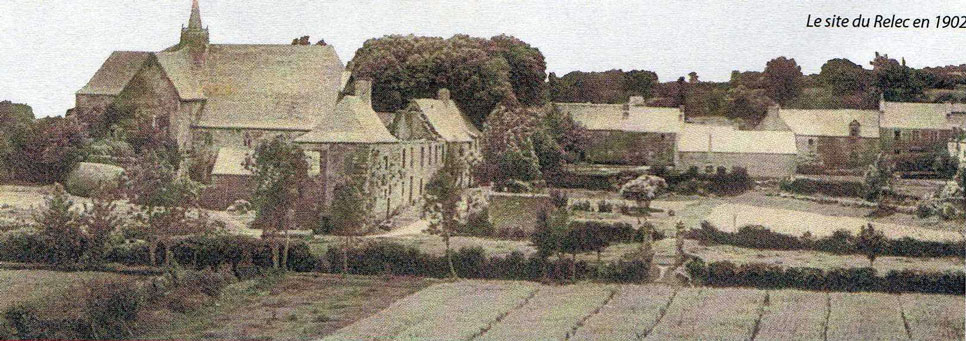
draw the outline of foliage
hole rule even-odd
[[[552,205],[556,208],[566,208],[569,202],[569,198],[566,192],[562,191],[558,189],[553,189],[549,191],[549,195],[551,200]]]
[[[335,184],[330,212],[329,222],[332,227],[331,234],[343,236],[344,240],[342,244],[343,256],[347,258],[350,238],[365,233],[370,222],[366,212],[371,212],[375,204],[373,192],[370,183],[370,168],[372,164],[370,150],[363,148],[352,152],[345,157],[345,175],[342,180]],[[347,259],[343,257],[343,273],[347,272]]]
[[[666,181],[660,177],[652,175],[643,175],[621,186],[619,193],[623,198],[630,199],[637,201],[639,205],[645,208],[649,208],[650,202],[669,188],[668,187]]]
[[[489,237],[494,236],[496,232],[493,225],[489,220],[489,215],[488,208],[484,208],[484,209],[471,213],[467,216],[466,223],[458,225],[458,234],[462,235],[484,237]]]
[[[794,59],[790,59],[783,57],[778,57],[767,62],[764,72],[762,74],[762,85],[767,95],[772,99],[780,104],[784,104],[796,97],[801,93],[803,75],[801,71],[801,67],[797,65]]]
[[[518,100],[526,105],[539,105],[545,101],[545,61],[539,50],[513,37],[502,35],[487,39],[456,35],[448,39],[429,37],[391,35],[366,41],[350,63],[354,77],[373,79],[373,104],[376,111],[395,111],[405,106],[411,98],[431,98],[439,88],[446,88],[452,91],[453,98],[460,107],[477,126],[481,126],[496,104],[508,98]]]
[[[881,152],[873,164],[868,166],[863,178],[864,194],[865,199],[878,202],[881,198],[884,192],[891,190],[892,186],[893,173],[891,164]]]
[[[883,251],[885,245],[885,237],[881,231],[876,231],[871,223],[862,227],[859,233],[855,239],[855,248],[869,259],[871,267],[876,257]]]
[[[459,226],[458,215],[459,205],[462,199],[462,187],[459,183],[459,179],[464,172],[465,168],[460,157],[451,148],[444,160],[444,166],[434,174],[426,185],[426,193],[423,208],[423,212],[429,219],[428,233],[441,236],[446,246],[446,255],[449,263],[452,277],[458,277],[452,263],[452,257],[450,251],[450,237],[457,232]]]
[[[113,193],[103,188],[94,193],[90,204],[85,204],[79,218],[85,228],[88,235],[88,246],[87,244],[88,261],[94,264],[99,264],[103,262],[108,249],[110,239],[113,232],[124,222],[121,216],[117,212],[117,206],[115,202],[117,193]]]
[[[780,265],[754,263],[739,265],[726,261],[708,263],[692,261],[685,266],[691,278],[703,284],[716,287],[751,287],[765,289],[775,289],[792,288],[809,290],[858,292],[862,291],[934,293],[964,295],[963,288],[966,283],[966,275],[962,272],[927,272],[915,270],[890,271],[884,276],[878,276],[874,268],[840,268],[825,270],[814,268],[786,268]]]
[[[661,167],[656,167],[651,170],[651,174],[665,179],[669,190],[676,193],[688,195],[713,193],[719,195],[737,195],[754,188],[754,182],[748,175],[746,170],[741,167],[733,167],[730,172],[725,167],[718,167],[712,172],[700,172],[696,167],[692,167],[685,171],[671,170]]]
[[[539,127],[538,115],[532,110],[520,107],[517,103],[507,102],[499,105],[488,118],[484,127],[481,144],[482,154],[482,161],[475,170],[477,174],[476,178],[484,182],[518,180],[526,182],[540,178],[540,161],[535,152],[531,136],[537,132]]]
[[[555,106],[548,106],[543,117],[542,122],[543,128],[563,151],[563,159],[568,162],[573,163],[581,161],[580,156],[588,147],[590,143],[589,131],[579,123],[574,120],[572,116],[566,114],[561,111]],[[541,162],[542,166],[547,163]]]
[[[255,185],[251,200],[253,207],[256,211],[256,226],[262,227],[266,232],[275,233],[293,228],[291,220],[292,215],[289,211],[294,210],[296,202],[302,194],[300,185],[304,184],[308,178],[308,163],[302,149],[293,143],[287,142],[283,137],[277,137],[269,141],[258,145],[255,149],[253,156],[246,160],[245,168],[251,171],[253,181]]]
[[[598,103],[627,103],[629,96],[640,96],[646,99],[655,95],[659,84],[657,74],[651,71],[639,70],[624,71],[620,70],[610,70],[602,72],[588,72],[574,71],[560,77],[553,73],[549,75],[548,83],[551,100],[555,102]]]
[[[885,100],[892,101],[914,101],[920,98],[923,92],[924,85],[919,72],[905,65],[905,59],[900,62],[890,58],[886,55],[880,55],[876,52],[876,58],[870,63],[873,67],[873,84],[879,93],[881,93]]]
[[[56,183],[51,194],[46,198],[44,207],[36,213],[34,220],[36,224],[42,228],[41,236],[46,242],[46,246],[50,248],[47,253],[50,261],[54,264],[61,265],[76,264],[80,262],[88,242],[86,234],[81,226],[79,216],[72,208],[73,203],[62,186]]]
[[[87,136],[84,126],[74,118],[48,117],[35,121],[31,124],[18,120],[18,126],[5,129],[3,134],[11,134],[6,138],[9,148],[7,154],[3,157],[2,164],[8,168],[9,177],[20,180],[33,182],[48,183],[63,181],[66,176],[83,157],[84,146],[87,142]]]
[[[841,58],[836,58],[828,61],[822,66],[819,75],[819,80],[836,95],[846,95],[865,92],[870,87],[871,77],[871,73],[860,66],[847,59]]]
[[[772,104],[772,100],[766,96],[764,90],[748,88],[738,85],[730,88],[727,92],[725,114],[726,117],[734,119],[738,118],[747,120],[750,125],[757,125],[767,114],[768,107]]]
[[[96,280],[86,284],[83,306],[84,313],[91,325],[93,334],[100,338],[120,339],[132,337],[134,325],[146,302],[144,294],[133,281],[101,280]]]
[[[784,179],[780,182],[779,186],[782,191],[810,195],[815,193],[836,197],[848,197],[863,198],[866,192],[864,184],[856,181],[838,180],[818,179],[799,177],[788,179]]]
[[[545,258],[555,254],[564,253],[564,247],[563,243],[569,233],[570,215],[566,209],[559,209],[551,211],[543,210],[537,213],[538,220],[535,231],[531,234],[530,238],[531,242],[537,250],[538,257]]]
[[[861,238],[871,238],[861,241],[846,230],[838,230],[828,237],[816,238],[807,233],[800,237],[774,232],[765,227],[752,225],[742,227],[736,232],[725,232],[721,231],[706,221],[701,223],[701,228],[688,231],[687,237],[708,244],[720,244],[759,249],[782,250],[811,250],[839,254],[865,254],[869,249],[882,256],[911,257],[966,257],[966,241],[926,241],[914,239],[907,237],[896,239],[882,239],[881,243],[875,240],[882,231],[878,231]]]

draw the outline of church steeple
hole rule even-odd
[[[198,0],[193,0],[192,4],[192,8],[188,25],[188,28],[191,29],[199,30],[203,28],[201,18],[200,12],[200,8]]]
[[[207,28],[203,27],[200,12],[199,0],[192,0],[192,7],[190,16],[187,27],[182,28],[181,38],[179,46],[182,48],[187,47],[193,50],[193,52],[204,51],[209,43],[209,33]]]

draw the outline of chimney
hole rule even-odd
[[[884,111],[885,104],[884,93],[880,93],[879,104],[879,109],[880,111]]]
[[[367,104],[371,107],[372,103],[372,86],[371,81],[367,80],[356,80],[354,84],[354,90],[355,96],[359,97],[363,102]]]
[[[444,106],[448,106],[449,103],[451,99],[451,94],[449,90],[445,88],[442,88],[438,90],[437,95],[437,99],[441,101],[442,102]]]

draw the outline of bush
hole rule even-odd
[[[864,186],[861,182],[853,181],[841,181],[820,179],[804,178],[794,178],[781,181],[779,186],[782,191],[807,195],[821,194],[833,197],[840,197],[863,198],[865,191]]]
[[[471,213],[467,218],[466,224],[460,224],[457,229],[457,233],[461,235],[471,236],[488,237],[494,236],[494,228],[492,224],[489,220],[489,213],[487,208],[479,211]]]
[[[656,167],[651,170],[651,174],[663,178],[672,192],[685,195],[712,193],[718,195],[737,195],[754,188],[754,182],[748,174],[746,169],[739,167],[733,167],[730,172],[724,167],[717,167],[714,172],[701,173],[696,167],[690,167],[687,171],[671,170],[661,167]]]
[[[577,201],[570,207],[574,210],[583,211],[593,212],[593,209],[590,202],[588,201]]]
[[[569,197],[565,192],[558,190],[551,190],[549,193],[551,200],[552,205],[556,208],[563,208],[567,207],[569,201]]]
[[[133,281],[127,280],[95,280],[86,284],[86,295],[84,299],[84,312],[91,326],[93,333],[99,338],[118,339],[131,337],[131,328],[145,304],[145,298],[143,293]]]
[[[910,292],[963,295],[966,284],[966,275],[962,272],[927,272],[915,270],[891,271],[885,276],[878,276],[874,268],[836,268],[825,271],[814,268],[784,268],[778,265],[752,263],[739,266],[727,261],[713,262],[705,266],[703,261],[696,259],[687,264],[687,271],[693,278],[707,285],[723,287],[739,286],[769,289],[794,288],[798,289],[832,291],[857,291]]]
[[[836,254],[859,254],[856,238],[847,230],[839,230],[826,237],[815,239],[808,234],[798,237],[777,233],[760,226],[745,226],[740,228],[738,232],[731,233],[721,231],[705,220],[698,229],[688,231],[687,238],[695,239],[707,244],[721,244],[752,248],[778,250],[810,250],[826,252]],[[914,257],[966,257],[966,241],[924,241],[906,237],[898,239],[886,239],[878,255],[883,256]]]
[[[5,310],[3,315],[4,319],[11,329],[13,336],[19,339],[39,339],[44,337],[43,327],[37,313],[37,309],[33,306],[21,304],[9,307]]]
[[[246,236],[214,234],[203,234],[172,241],[171,249],[174,262],[197,269],[216,268],[228,263],[237,277],[243,277],[239,270],[240,265],[249,264],[260,267],[272,267],[272,261],[270,240],[258,239]],[[109,250],[106,257],[107,261],[129,265],[149,265],[149,249],[147,243],[131,243],[115,246]],[[315,271],[319,266],[319,260],[311,254],[308,246],[303,240],[290,239],[288,264],[289,268],[298,272]],[[159,245],[157,252],[158,260],[163,259],[164,242]],[[280,245],[285,240],[279,240]]]
[[[613,211],[613,209],[614,205],[605,200],[602,200],[598,202],[598,212],[607,213],[609,213]]]

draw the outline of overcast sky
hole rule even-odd
[[[934,21],[937,15],[966,15],[966,3],[959,1],[917,3],[910,1],[870,1],[865,5],[839,1],[807,2],[747,1],[728,3],[721,1],[487,1],[460,0],[388,1],[333,1],[201,0],[202,19],[210,29],[212,43],[287,43],[300,35],[311,35],[313,41],[323,39],[335,47],[345,64],[366,39],[391,34],[413,34],[448,37],[457,33],[486,37],[504,33],[513,35],[539,48],[547,58],[548,71],[562,74],[575,70],[591,71],[643,69],[655,71],[664,82],[695,70],[702,80],[727,81],[732,70],[761,70],[769,59],[782,55],[794,58],[807,74],[817,72],[826,60],[842,56],[867,67],[875,51],[887,52],[893,58],[905,57],[909,65],[916,67],[966,63],[966,29],[942,29],[806,28],[806,17],[898,15],[904,17],[926,17]],[[112,51],[118,50],[159,51],[178,42],[180,27],[187,22],[191,0],[0,0],[0,98],[30,104],[38,116],[60,115],[73,106],[74,92],[84,85]]]

